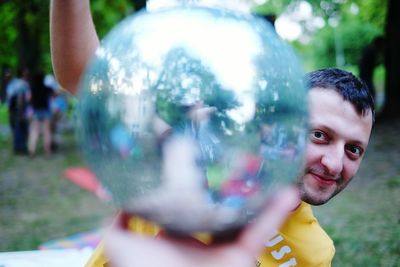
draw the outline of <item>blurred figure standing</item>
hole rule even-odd
[[[52,115],[50,107],[50,101],[53,94],[53,90],[49,87],[44,84],[44,75],[40,73],[35,76],[33,80],[31,97],[32,117],[29,134],[29,140],[28,147],[30,156],[34,156],[36,152],[36,148],[38,139],[40,132],[43,136],[43,141],[45,156],[48,157],[51,155],[51,144],[52,136],[50,126],[51,117]]]
[[[4,103],[5,105],[6,101],[6,90],[7,86],[12,79],[13,77],[11,68],[7,66],[3,66],[2,69],[2,78],[0,92],[0,104]]]
[[[52,135],[51,148],[53,152],[57,150],[61,142],[62,137],[61,134],[61,130],[59,126],[60,122],[64,119],[65,113],[67,112],[68,100],[67,92],[63,90],[52,74],[47,74],[45,77],[44,82],[46,86],[51,88],[54,93],[50,103],[50,106],[52,115],[50,125],[51,133]]]
[[[11,128],[13,139],[13,149],[15,154],[27,154],[27,148],[28,126],[27,110],[31,92],[30,86],[28,82],[29,78],[29,73],[28,69],[18,70],[18,77],[12,78],[7,85],[6,90],[6,102],[8,107],[10,128]]]
[[[359,77],[365,81],[375,101],[376,99],[376,91],[373,80],[374,72],[375,68],[382,62],[382,57],[384,49],[384,37],[380,36],[375,37],[371,43],[363,49],[359,63]]]

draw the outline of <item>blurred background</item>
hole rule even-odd
[[[75,137],[74,114],[75,98],[64,91],[57,83],[52,75],[49,40],[49,1],[39,0],[1,0],[0,5],[0,64],[1,70],[0,105],[0,251],[13,251],[83,246],[97,242],[101,230],[117,211],[111,205],[65,178],[65,172],[72,167],[84,166]],[[400,266],[400,147],[398,139],[400,132],[400,2],[393,0],[302,0],[298,1],[278,0],[258,1],[260,5],[253,12],[273,23],[278,34],[292,45],[307,72],[322,67],[335,66],[349,70],[365,79],[374,90],[378,116],[367,153],[359,173],[347,190],[328,204],[314,209],[322,225],[333,239],[337,250],[333,266]],[[16,77],[32,86],[36,86],[34,77],[39,75],[44,78],[52,112],[50,122],[50,132],[53,138],[51,155],[47,153],[43,139],[39,137],[35,155],[28,156],[26,148],[18,148],[12,140],[11,124],[16,121],[9,112],[18,112],[18,104],[12,111],[7,104],[6,88]],[[117,23],[126,16],[144,7],[146,1],[124,0],[115,1],[91,0],[93,16],[98,33],[102,38]],[[22,117],[27,118],[21,127],[23,137],[24,127],[30,127],[29,110],[24,110]]]

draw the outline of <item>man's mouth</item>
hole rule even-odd
[[[320,184],[326,186],[331,186],[337,183],[338,182],[334,179],[330,177],[325,176],[317,173],[311,172],[308,173]]]

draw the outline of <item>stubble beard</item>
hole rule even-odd
[[[334,191],[330,193],[326,192],[322,189],[318,191],[312,190],[308,188],[304,181],[307,174],[316,173],[322,173],[317,171],[312,168],[307,168],[302,175],[298,179],[297,185],[300,194],[301,200],[311,205],[318,206],[322,205],[326,203],[335,196],[343,190],[351,180],[350,178],[346,183],[342,176],[336,179],[336,187]]]

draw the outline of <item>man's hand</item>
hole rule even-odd
[[[206,246],[189,240],[179,239],[172,237],[155,238],[136,235],[117,228],[112,228],[106,241],[106,252],[109,257],[113,267],[142,267],[146,266],[151,267],[249,267],[254,266],[254,262],[260,254],[266,242],[274,236],[290,211],[294,209],[299,203],[299,199],[298,192],[294,189],[290,188],[282,191],[271,201],[262,214],[252,223],[247,226],[236,240],[230,243]]]

